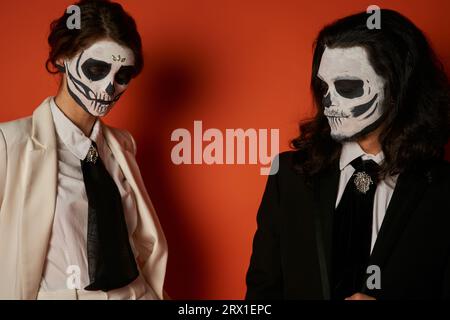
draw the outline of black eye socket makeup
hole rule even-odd
[[[320,81],[320,91],[324,97],[327,94],[329,87],[327,83],[321,79],[319,79]]]
[[[334,83],[336,90],[338,94],[345,98],[352,99],[357,98],[363,96],[364,92],[364,84],[363,80],[357,79],[339,79],[341,80],[336,80]]]
[[[93,81],[97,81],[102,79],[106,77],[109,73],[111,69],[111,64],[110,64],[106,62],[91,58],[87,60],[86,60],[81,67],[82,70],[85,75],[89,80]]]
[[[115,77],[115,82],[116,82],[121,85],[125,85],[129,83],[134,74],[135,70],[136,69],[132,66],[122,66],[116,74]]]

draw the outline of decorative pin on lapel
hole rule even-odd
[[[370,185],[374,183],[373,182],[370,176],[365,172],[357,172],[355,175],[354,183],[358,191],[364,194],[370,189]]]
[[[87,154],[86,159],[87,162],[95,164],[98,158],[98,153],[96,149],[92,144],[89,149]]]

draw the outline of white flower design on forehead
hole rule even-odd
[[[317,76],[323,81],[326,88],[323,99],[324,115],[327,116],[331,131],[331,135],[335,140],[340,141],[350,140],[354,137],[361,134],[367,133],[375,129],[383,113],[383,105],[385,81],[378,75],[370,64],[366,50],[362,47],[357,46],[348,48],[326,48],[322,56]]]
[[[112,40],[102,40],[95,43],[88,48],[69,60],[65,60],[65,70],[67,77],[67,82],[68,90],[73,99],[86,111],[95,116],[103,116],[107,114],[115,103],[125,91],[135,71],[134,64],[134,55],[131,49],[120,45]]]

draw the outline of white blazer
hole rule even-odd
[[[50,108],[50,96],[38,107],[30,117],[0,124],[0,299],[36,299],[41,281],[55,210],[57,183],[57,159],[56,134]],[[116,129],[103,124],[103,131],[106,141],[135,195],[138,211],[137,227],[132,237],[137,253],[137,262],[145,279],[160,299],[164,299],[163,290],[167,259],[167,243],[154,208],[148,195],[135,158],[136,148],[133,138],[127,131]]]

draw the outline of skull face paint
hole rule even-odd
[[[107,114],[115,103],[125,91],[134,73],[134,55],[131,49],[124,47],[113,41],[109,40],[102,40],[95,43],[87,49],[82,51],[72,59],[64,61],[67,78],[67,84],[68,90],[73,99],[86,111],[95,116],[103,116]]]
[[[384,89],[385,81],[378,75],[370,64],[366,50],[362,47],[352,47],[348,48],[326,48],[322,56],[317,76],[323,81],[324,93],[322,104],[324,109],[324,114],[328,119],[331,130],[331,134],[332,138],[338,141],[350,140],[359,134],[363,133],[372,127],[383,114],[383,110]]]

